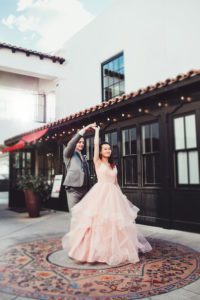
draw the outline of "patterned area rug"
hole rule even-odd
[[[115,267],[98,266],[90,265],[84,266],[74,265],[70,261],[68,266],[62,266],[56,263],[55,253],[61,251],[61,237],[55,237],[17,245],[16,245],[0,258],[0,291],[11,294],[38,299],[59,300],[109,300],[113,299],[118,300],[138,299],[168,292],[184,286],[200,278],[200,254],[193,250],[182,245],[155,239],[148,239],[153,247],[152,252],[144,255],[140,254],[140,262],[136,264],[128,264]]]

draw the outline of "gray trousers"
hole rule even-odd
[[[84,186],[85,187],[68,187],[70,188],[66,189],[66,193],[68,205],[68,209],[70,213],[71,212],[71,208],[81,200],[88,191],[88,188]]]

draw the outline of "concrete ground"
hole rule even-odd
[[[65,233],[69,225],[69,217],[67,213],[63,212],[43,211],[40,218],[28,218],[26,213],[18,213],[7,210],[8,198],[8,193],[0,193],[0,255],[8,248],[21,242],[25,242],[49,236]],[[146,237],[160,238],[166,240],[182,244],[190,247],[200,252],[200,234],[171,230],[155,227],[140,225],[138,225],[140,229]],[[166,294],[151,297],[144,299],[161,300],[200,300],[200,280],[199,280],[189,285]],[[0,300],[30,300],[30,298],[19,297],[15,295],[5,294],[0,292]]]

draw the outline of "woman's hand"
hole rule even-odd
[[[83,128],[87,131],[90,130],[92,127],[94,129],[96,126],[96,122],[90,124]]]
[[[96,131],[100,131],[100,126],[96,126],[98,125],[91,127]]]

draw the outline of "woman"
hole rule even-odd
[[[94,163],[98,181],[79,203],[72,208],[72,215],[69,233],[62,238],[63,248],[67,250],[69,257],[77,261],[91,263],[98,262],[105,263],[109,265],[116,265],[127,262],[135,263],[139,261],[138,251],[146,252],[152,249],[149,243],[137,229],[135,222],[139,209],[131,203],[121,191],[117,181],[117,169],[111,158],[112,151],[110,146],[107,142],[101,143],[99,152],[99,127],[93,127],[95,131],[94,144]]]

